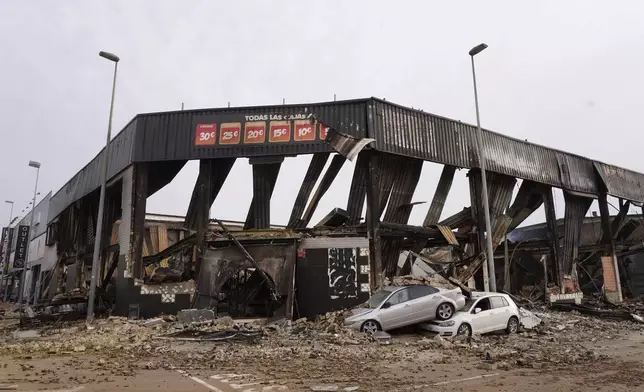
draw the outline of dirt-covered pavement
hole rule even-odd
[[[33,332],[16,333],[11,320],[4,320],[0,340],[0,383],[18,390],[105,391],[120,390],[143,391],[161,388],[179,391],[307,391],[316,386],[357,387],[362,391],[444,390],[449,391],[512,391],[528,388],[541,391],[644,391],[644,373],[640,370],[644,362],[644,325],[632,321],[616,322],[576,314],[538,311],[544,323],[533,330],[509,336],[497,335],[451,340],[438,339],[414,330],[393,332],[391,344],[383,345],[362,334],[343,329],[341,314],[330,314],[328,318],[314,323],[300,320],[287,327],[256,324],[235,324],[227,317],[208,325],[187,329],[177,322],[165,322],[146,327],[143,321],[130,322],[121,318],[99,319],[94,329],[88,330],[83,323],[60,324],[40,327]]]

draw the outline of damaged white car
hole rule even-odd
[[[466,305],[449,320],[445,321],[434,320],[422,325],[422,328],[439,334],[442,336],[450,336],[463,335],[470,336],[474,333],[481,334],[498,331],[504,331],[509,334],[516,333],[519,329],[521,316],[519,309],[513,300],[508,295],[499,293],[473,293],[472,298],[468,300]]]
[[[432,286],[422,285],[408,285],[406,286],[391,286],[385,287],[373,294],[364,307],[352,310],[352,315],[346,318],[344,323],[345,327],[352,328],[370,334],[380,330],[389,330],[435,319],[442,320],[448,320],[460,309],[465,305],[466,300],[460,288],[450,289],[437,288]]]

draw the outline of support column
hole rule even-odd
[[[564,293],[563,280],[563,270],[561,265],[561,261],[559,247],[559,241],[557,231],[556,215],[552,190],[550,187],[546,187],[542,192],[543,197],[547,231],[547,235],[550,249],[550,259],[554,268],[553,273],[555,277],[555,281],[559,287],[562,294]]]
[[[330,154],[328,153],[318,153],[313,155],[310,163],[301,186],[295,201],[287,227],[288,228],[297,228],[307,205],[308,200],[314,188],[316,183],[324,168]]]
[[[430,206],[423,223],[424,227],[437,224],[439,221],[448,195],[455,175],[456,167],[449,165],[444,165],[439,181]]]
[[[623,300],[622,291],[617,260],[615,253],[615,249],[613,236],[607,200],[607,193],[601,192],[598,202],[601,216],[601,222],[603,234],[602,237],[602,243],[604,247],[602,258],[602,266],[605,294],[608,299],[615,302],[620,302]]]
[[[369,246],[370,283],[370,287],[372,294],[382,284],[382,262],[380,228],[380,202],[378,160],[379,157],[375,151],[362,152],[369,155],[366,197],[367,203],[367,222]]]
[[[130,258],[133,268],[133,277],[139,279],[143,278],[144,267],[142,262],[143,252],[143,244],[145,229],[145,222],[146,206],[148,186],[148,167],[146,163],[135,164],[133,171],[132,205],[130,207],[132,212],[131,219],[132,223],[131,240],[131,249]]]
[[[564,278],[568,274],[573,281],[573,285],[578,286],[578,275],[576,266],[578,261],[578,251],[580,243],[580,239],[584,218],[593,200],[592,198],[585,197],[574,195],[568,192],[564,191],[565,206],[564,225],[564,233],[561,258]]]
[[[366,186],[368,173],[369,153],[360,153],[358,156],[351,183],[347,205],[347,212],[349,216],[349,220],[347,222],[347,226],[358,225],[362,216],[364,206],[366,191]]]
[[[264,229],[270,227],[270,202],[281,166],[284,157],[266,157],[264,158],[252,158],[249,161],[253,168],[253,197],[244,227],[244,230],[251,229]]]
[[[476,223],[478,240],[475,246],[475,254],[485,253],[486,242],[485,237],[485,224],[484,213],[482,207],[482,193],[481,195],[482,184],[481,175],[479,169],[471,169],[468,173],[470,191],[472,220]],[[488,262],[487,257],[483,257],[482,269],[484,290],[489,292],[489,277]]]

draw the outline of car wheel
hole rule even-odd
[[[381,330],[381,327],[379,323],[373,320],[368,320],[363,323],[361,327],[361,331],[370,335],[374,334],[376,332]]]
[[[447,320],[451,318],[453,316],[454,312],[454,306],[448,303],[443,303],[438,306],[436,313],[436,318],[440,320]]]
[[[513,316],[509,319],[506,331],[507,334],[512,334],[518,332],[519,327],[519,323],[518,319],[514,316]]]
[[[457,336],[468,336],[468,337],[472,335],[472,329],[470,325],[466,323],[462,323],[458,328],[457,332]]]

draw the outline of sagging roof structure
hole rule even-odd
[[[359,139],[372,137],[371,149],[463,168],[479,168],[479,161],[475,141],[475,127],[458,121],[401,106],[375,98],[354,100],[306,104],[189,110],[136,115],[112,141],[110,147],[109,178],[113,178],[133,163],[144,162],[167,162],[167,170],[176,174],[187,160],[210,158],[283,156],[333,151],[325,141],[327,127]],[[483,140],[489,171],[553,186],[572,192],[594,197],[605,191],[610,195],[640,203],[644,201],[644,174],[485,130]],[[52,198],[48,222],[57,218],[63,210],[100,186],[100,164],[104,154],[104,150],[70,179]],[[271,140],[261,130],[260,122],[272,126],[288,125],[288,135]],[[225,129],[219,129],[219,142],[209,138],[207,124],[230,125],[228,138],[221,139]],[[150,195],[160,188],[150,179]],[[311,118],[317,119],[311,134]]]

